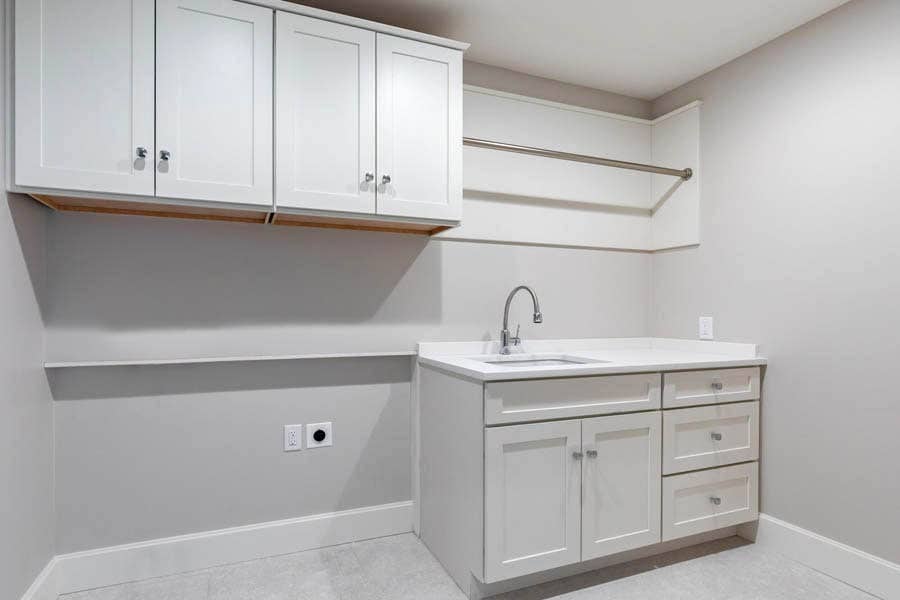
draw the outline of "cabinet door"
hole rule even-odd
[[[581,423],[576,420],[509,426],[486,429],[485,437],[485,580],[489,583],[580,561],[581,516],[580,511],[581,468]]]
[[[164,197],[271,206],[273,173],[272,152],[272,65],[273,15],[271,9],[229,0],[157,0],[157,195]]]
[[[280,207],[375,213],[375,32],[282,12],[276,12],[276,69],[275,82],[276,104],[276,205]]]
[[[462,189],[462,54],[458,51],[382,34],[377,35],[378,69],[378,179],[377,212],[384,215],[455,220],[460,218]]]
[[[659,542],[661,521],[661,417],[659,411],[588,419],[581,423],[585,457],[583,463],[582,559],[587,560]]]
[[[153,153],[154,149],[154,16],[152,0],[93,0],[87,3],[69,0],[16,0],[15,11],[15,180],[16,185],[109,193],[154,195]]]

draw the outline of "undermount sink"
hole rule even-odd
[[[557,366],[563,366],[583,364],[603,363],[607,361],[578,357],[558,355],[529,355],[521,356],[511,355],[507,356],[503,355],[495,355],[488,357],[481,357],[473,359],[488,364],[519,368],[532,367]]]

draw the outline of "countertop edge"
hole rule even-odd
[[[418,355],[418,362],[446,373],[484,382],[580,377],[587,376],[681,371],[758,366],[767,365],[767,359],[763,357],[745,358],[731,357],[718,360],[709,360],[686,362],[664,362],[635,365],[614,365],[594,364],[568,367],[555,367],[540,369],[530,369],[526,372],[505,371],[494,373],[485,373],[441,360],[435,357]]]

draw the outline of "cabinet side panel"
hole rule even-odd
[[[483,384],[450,376],[420,365],[419,384],[421,455],[419,465],[421,481],[421,514],[420,537],[461,588],[468,593],[471,576],[483,579],[483,425]]]

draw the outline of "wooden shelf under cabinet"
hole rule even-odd
[[[207,220],[355,230],[424,235],[432,235],[451,228],[452,225],[432,222],[397,220],[381,220],[375,215],[328,216],[305,214],[282,213],[185,205],[103,199],[96,199],[44,194],[29,194],[32,198],[54,210],[63,211],[145,216],[169,218]]]

